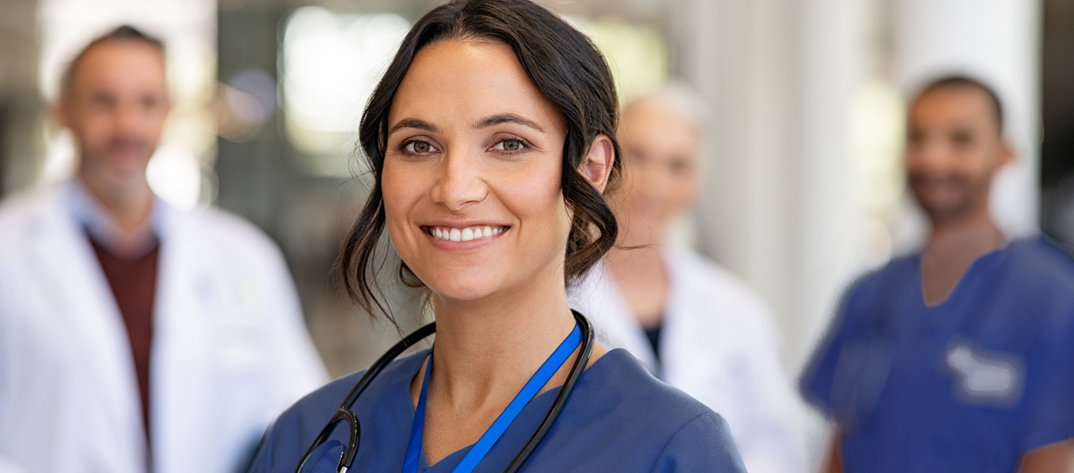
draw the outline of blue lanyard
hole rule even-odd
[[[455,468],[452,473],[470,473],[494,445],[525,406],[551,378],[579,344],[581,340],[581,331],[577,323],[574,329],[537,371]],[[433,361],[431,351],[426,369],[403,466],[403,473],[416,473],[422,444],[427,388]]]

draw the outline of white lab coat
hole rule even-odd
[[[790,383],[781,366],[778,337],[768,310],[751,288],[727,271],[686,249],[672,249],[662,252],[670,279],[669,294],[664,314],[660,345],[660,378],[704,403],[725,418],[747,469],[752,473],[785,473],[804,472],[807,468],[803,433],[799,420],[799,408]],[[596,339],[608,348],[625,348],[652,372],[656,372],[657,362],[652,346],[610,273],[599,264],[578,284],[569,291],[571,306],[588,317],[594,323]]]
[[[158,202],[160,250],[150,374],[152,463],[154,473],[230,473],[244,466],[269,422],[288,405],[327,379],[305,327],[293,285],[277,246],[251,225],[220,210],[206,209],[183,213]],[[0,468],[28,473],[75,472],[144,473],[148,464],[140,398],[126,329],[108,284],[85,233],[65,204],[65,185],[15,197],[0,206]]]

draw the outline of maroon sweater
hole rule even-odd
[[[141,256],[133,258],[126,258],[115,255],[102,245],[90,238],[94,251],[109,284],[126,327],[130,343],[141,400],[143,422],[148,446],[150,418],[149,374],[151,348],[153,336],[153,314],[159,258],[159,244],[154,244],[151,250]]]

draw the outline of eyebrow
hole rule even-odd
[[[514,123],[529,127],[539,132],[543,133],[546,131],[540,126],[534,122],[513,114],[507,113],[505,114],[498,114],[486,118],[474,125],[474,129],[480,129],[506,123]]]
[[[481,129],[505,123],[516,123],[533,129],[542,133],[546,131],[540,126],[534,122],[514,114],[506,113],[491,116],[483,119],[473,126],[476,129]],[[407,128],[413,128],[423,130],[432,133],[439,133],[440,131],[438,127],[431,123],[417,119],[408,118],[401,120],[389,129],[388,134],[389,136],[400,129]]]
[[[428,122],[416,119],[403,119],[393,126],[391,128],[388,132],[389,136],[398,130],[404,128],[413,128],[427,131],[431,133],[439,133],[438,127]]]

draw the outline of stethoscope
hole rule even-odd
[[[339,423],[343,422],[347,423],[349,438],[336,468],[337,473],[345,473],[352,467],[359,446],[361,429],[359,420],[351,408],[358,398],[366,389],[376,376],[404,351],[435,332],[435,321],[418,329],[393,346],[371,365],[347,395],[334,415],[328,422],[302,457],[295,471],[299,473],[306,461],[317,448],[328,441],[329,437]],[[592,327],[589,321],[579,313],[571,310],[581,332],[581,349],[570,370],[566,379],[551,408],[536,431],[508,466],[504,473],[516,473],[542,441],[560,414],[589,360],[594,342]]]

